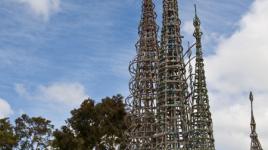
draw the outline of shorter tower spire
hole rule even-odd
[[[196,58],[195,71],[194,88],[193,97],[190,116],[191,117],[190,126],[189,139],[190,137],[190,149],[193,150],[215,150],[214,140],[213,133],[213,127],[211,114],[210,109],[208,93],[206,82],[204,66],[204,62],[202,49],[202,45],[201,38],[202,38],[201,23],[196,10],[196,4],[195,7],[195,15],[193,23],[194,27],[195,27],[194,36],[196,40]]]
[[[251,132],[250,136],[251,140],[251,145],[250,150],[263,150],[259,140],[258,137],[256,130],[256,124],[254,116],[253,107],[253,102],[254,98],[252,92],[250,92],[249,98],[251,102],[251,125],[250,123],[251,128]]]

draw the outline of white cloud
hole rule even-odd
[[[60,103],[66,105],[77,105],[88,97],[88,96],[83,85],[79,83],[52,83],[54,84],[46,85],[41,85],[36,88],[33,92],[29,92],[23,84],[16,84],[15,87],[16,92],[21,96],[26,98],[27,99],[36,100],[49,101],[47,102]]]
[[[16,84],[15,87],[15,91],[20,95],[25,97],[29,97],[28,92],[24,85],[22,84]]]
[[[194,32],[194,30],[193,21],[191,20],[192,21],[187,21],[183,24],[182,29],[183,32],[192,36]]]
[[[60,0],[18,0],[18,2],[28,5],[35,14],[41,17],[46,20],[49,19],[50,15],[56,12],[60,9]]]
[[[0,118],[2,118],[7,117],[13,113],[13,112],[10,105],[9,105],[7,101],[1,98],[0,99]]]
[[[206,59],[208,83],[211,93],[211,101],[213,110],[213,114],[215,131],[216,143],[219,150],[229,149],[232,150],[242,150],[249,149],[250,141],[249,135],[250,129],[250,103],[248,99],[248,94],[251,89],[255,92],[255,112],[257,124],[257,129],[264,149],[268,149],[268,131],[267,127],[268,123],[268,112],[267,108],[268,102],[268,79],[267,81],[268,73],[268,27],[268,0],[255,0],[249,12],[241,19],[238,30],[230,37],[221,41],[216,51],[216,54],[207,58]]]

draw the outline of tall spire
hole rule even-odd
[[[250,92],[249,98],[251,102],[251,125],[250,123],[251,128],[251,132],[250,136],[251,140],[251,145],[250,150],[263,150],[262,148],[259,140],[258,137],[256,130],[256,124],[253,111],[253,98],[254,100],[252,92]]]
[[[130,91],[131,95],[129,98],[130,115],[130,119],[131,125],[129,129],[129,140],[130,138],[128,149],[133,149],[146,150],[153,149],[155,143],[153,137],[155,133],[155,129],[156,99],[157,61],[158,44],[157,37],[157,33],[158,27],[156,23],[156,14],[154,11],[155,6],[151,0],[142,0],[142,15],[139,27],[139,40],[136,45],[137,53],[136,58],[131,62],[129,67],[132,78],[130,81]]]
[[[157,145],[156,149],[162,150],[165,149],[171,150],[186,149],[187,147],[187,126],[188,118],[187,111],[188,107],[187,94],[188,96],[187,87],[185,66],[183,58],[183,52],[181,36],[180,31],[180,26],[181,22],[179,18],[178,11],[178,4],[177,0],[163,0],[163,23],[161,39],[161,48],[159,52],[158,84],[157,111],[158,117],[157,115],[158,124],[157,133],[155,136],[157,139]]]
[[[196,10],[196,4],[195,6],[195,15],[193,23],[195,28],[194,35],[194,36],[196,40],[196,58],[195,71],[194,88],[191,113],[190,114],[191,119],[189,136],[190,140],[190,146],[191,150],[215,150],[213,132],[213,128],[211,115],[209,103],[208,92],[206,84],[204,65],[204,61],[203,56],[201,39],[202,37],[202,32],[200,27],[201,23]]]

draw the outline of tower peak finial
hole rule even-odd
[[[250,93],[249,98],[252,103],[254,99],[252,91],[250,91]]]
[[[194,20],[194,26],[196,27],[200,26],[201,23],[197,13],[197,6],[198,5],[194,4],[195,13]]]
[[[250,91],[249,97],[251,104],[251,116],[253,119],[254,120],[253,107],[253,103],[254,97],[252,91]]]
[[[197,15],[197,6],[198,5],[194,4],[195,14],[196,17]]]

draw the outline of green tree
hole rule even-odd
[[[12,150],[17,144],[17,138],[14,132],[14,128],[13,127],[10,123],[8,118],[3,118],[5,119],[0,119],[0,149],[3,150]]]
[[[121,145],[124,139],[124,132],[127,128],[127,126],[125,120],[124,120],[126,116],[125,106],[123,103],[123,97],[120,95],[116,95],[111,98],[109,97],[104,98],[101,103],[97,104],[96,106],[96,110],[99,117],[100,123],[99,121],[100,131],[99,130],[101,138],[98,144],[102,146],[100,147],[105,147],[105,149],[109,149],[110,150],[115,149],[115,147]],[[123,146],[122,144],[121,147]]]
[[[81,105],[79,109],[75,109],[71,111],[71,113],[72,117],[68,119],[68,123],[70,126],[74,131],[77,136],[78,139],[79,137],[82,141],[83,140],[81,147],[84,149],[93,149],[96,143],[98,143],[98,141],[100,138],[100,134],[98,128],[99,126],[99,122],[98,115],[95,108],[95,104],[93,100],[87,99],[89,100],[85,100]]]
[[[60,130],[56,130],[53,134],[54,136],[53,147],[57,149],[65,150],[65,149],[69,150],[74,149],[78,150],[93,149],[95,146],[95,144],[100,137],[99,136],[98,123],[97,114],[95,108],[95,104],[93,100],[89,99],[86,99],[81,105],[79,109],[75,109],[71,111],[71,118],[70,118],[65,122],[67,122],[67,126],[63,126]]]
[[[44,150],[49,148],[53,130],[53,126],[54,127],[51,123],[51,121],[44,119],[46,118],[38,117],[34,117],[30,118],[28,115],[24,114],[23,115],[15,120],[15,132],[19,139],[18,146],[17,148],[21,150]]]
[[[54,138],[53,142],[52,144],[55,149],[64,150],[82,150],[83,140],[75,136],[73,132],[70,128],[66,126],[62,126],[61,130],[56,129],[53,134]]]
[[[55,141],[54,139],[53,146],[57,149],[73,149],[82,150],[95,148],[97,150],[113,150],[117,146],[121,146],[120,150],[121,149],[125,149],[120,145],[123,140],[123,134],[127,127],[127,126],[124,120],[126,114],[123,102],[123,97],[120,95],[115,95],[117,96],[103,98],[101,103],[95,104],[93,100],[89,99],[85,100],[78,109],[71,110],[71,117],[67,121],[67,126],[63,126],[60,131],[59,129],[54,132]],[[67,142],[67,140],[69,144],[63,144]],[[68,147],[68,148],[65,147],[68,145]]]

